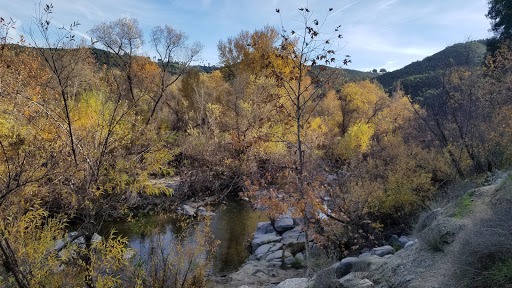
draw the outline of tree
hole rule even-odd
[[[171,76],[169,71],[173,64],[178,63],[184,69],[190,64],[195,57],[199,54],[202,49],[201,43],[197,42],[192,45],[192,47],[188,47],[186,43],[188,37],[184,33],[166,25],[165,27],[158,26],[152,29],[150,41],[159,57],[160,61],[159,63],[161,68],[159,88],[152,99],[154,103],[146,123],[148,125],[155,113],[158,105],[162,100],[168,88],[174,84],[182,75],[182,71],[176,76]]]
[[[385,68],[381,68],[379,71],[379,73],[387,73],[387,70]]]
[[[486,16],[491,20],[491,29],[498,39],[512,39],[512,2],[508,0],[488,0],[489,10]]]
[[[295,176],[299,209],[303,218],[305,229],[307,271],[305,276],[309,277],[311,267],[309,251],[309,236],[310,221],[317,212],[315,196],[312,192],[315,181],[310,178],[306,181],[306,169],[305,154],[307,150],[304,141],[304,135],[313,112],[318,105],[321,82],[328,82],[333,74],[323,66],[314,73],[311,67],[319,65],[334,65],[336,60],[335,56],[336,52],[332,42],[343,37],[339,32],[340,25],[336,27],[332,33],[327,33],[320,31],[324,24],[315,19],[314,15],[308,7],[298,8],[301,19],[301,28],[289,31],[283,27],[281,33],[282,42],[278,51],[279,58],[284,61],[270,61],[271,73],[283,95],[277,99],[284,117],[291,123],[295,139],[290,141],[286,139],[276,139],[280,141],[284,141],[293,148],[297,158],[292,165],[293,169],[289,172]],[[350,60],[344,59],[343,64],[347,65]],[[279,8],[275,12],[280,13]]]

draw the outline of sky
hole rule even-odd
[[[347,68],[365,71],[384,68],[390,71],[400,68],[412,62],[420,60],[456,43],[486,38],[490,37],[490,22],[485,16],[488,8],[486,0],[307,0],[118,0],[51,0],[54,7],[52,23],[62,26],[78,21],[81,25],[76,29],[78,36],[85,36],[90,42],[89,29],[102,22],[110,22],[122,17],[137,18],[147,38],[153,27],[168,25],[187,34],[191,42],[200,41],[204,48],[197,63],[207,65],[219,65],[217,46],[219,41],[234,37],[244,30],[253,31],[269,25],[291,29],[300,25],[299,20],[298,8],[308,6],[313,13],[313,17],[326,22],[324,28],[328,30],[340,24],[343,38],[336,44],[342,56],[350,55],[352,61]],[[29,31],[32,20],[39,2],[28,0],[0,0],[0,16],[4,18],[12,17],[16,22],[16,28],[10,35],[15,39]],[[150,56],[154,54],[146,43],[141,53]],[[281,16],[275,12],[276,8],[280,8]],[[334,9],[328,13],[329,7]]]

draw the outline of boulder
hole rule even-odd
[[[370,257],[373,255],[369,252],[366,252],[361,254],[357,257],[360,258],[365,258]]]
[[[299,228],[295,228],[287,231],[282,234],[283,239],[282,242],[282,243],[286,245],[299,242],[305,242],[305,233]]]
[[[268,253],[270,249],[274,246],[276,245],[272,244],[264,244],[256,249],[254,253],[253,253],[257,259],[260,259],[264,254]]]
[[[209,211],[205,208],[203,207],[199,207],[198,209],[197,207],[196,214],[199,216],[207,217],[211,217],[217,215],[213,212]]]
[[[91,239],[91,242],[95,243],[98,242],[102,241],[102,237],[95,233],[94,233]]]
[[[337,281],[339,285],[335,286],[341,288],[368,288],[375,287],[375,286],[371,281],[367,279],[363,279],[355,278],[350,274]]]
[[[292,256],[290,257],[285,258],[284,262],[286,265],[290,265],[295,262],[295,258]]]
[[[284,217],[286,218],[281,218],[275,221],[274,226],[276,231],[280,233],[282,233],[292,229],[295,227],[293,219],[290,217]]]
[[[178,210],[178,212],[187,216],[194,216],[195,214],[195,209],[189,206],[184,204]]]
[[[411,241],[407,242],[404,246],[404,249],[409,248],[413,246],[417,243],[417,240],[413,240],[415,241]]]
[[[349,257],[345,258],[339,262],[334,264],[333,267],[335,271],[335,276],[338,280],[339,279],[351,273],[355,265],[355,264],[358,260],[358,258],[352,257]]]
[[[401,246],[403,247],[411,240],[409,239],[405,236],[401,236],[398,240]]]
[[[268,255],[265,259],[266,261],[271,262],[275,262],[276,260],[280,262],[283,257],[283,250],[278,250]],[[286,251],[284,253],[284,259],[291,258],[289,257],[293,258],[292,254],[290,252]]]
[[[392,236],[388,242],[391,246],[399,246],[397,245],[404,246],[402,245],[401,245],[399,241],[399,237],[396,235],[392,235]]]
[[[268,252],[274,252],[278,250],[282,250],[283,244],[281,243],[277,243],[271,248],[270,248]]]
[[[272,222],[260,222],[257,224],[257,228],[255,234],[265,234],[272,233],[276,232],[273,227],[271,223]]]
[[[306,278],[290,278],[292,279],[288,279],[280,283],[275,287],[277,288],[307,288],[308,286],[308,279]]]
[[[278,242],[282,240],[282,237],[277,235],[276,233],[269,233],[267,234],[261,234],[255,235],[255,237],[253,241],[252,242],[252,247],[254,251],[262,245],[275,242]]]
[[[294,254],[298,253],[304,250],[305,250],[305,235],[303,231],[302,232],[300,228],[294,228],[294,229],[286,231],[282,236],[283,238],[282,243]]]
[[[299,262],[304,262],[305,260],[304,254],[301,251],[299,254],[298,252],[295,256],[295,260]]]
[[[380,256],[378,257],[383,257],[387,255],[394,254],[395,252],[394,248],[388,245],[380,247],[379,247],[372,249],[370,253],[373,255]]]

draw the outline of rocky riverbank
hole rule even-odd
[[[374,248],[355,257],[347,257],[318,271],[311,279],[303,278],[304,270],[291,268],[303,260],[302,250],[305,246],[303,233],[296,220],[285,216],[277,220],[273,225],[269,222],[263,222],[258,224],[251,246],[253,252],[249,259],[237,272],[218,279],[213,279],[213,287],[225,287],[248,288],[258,287],[279,288],[304,288],[308,287],[325,288],[329,287],[346,288],[428,287],[432,288],[451,287],[468,287],[470,281],[482,281],[482,278],[475,278],[474,273],[486,273],[487,262],[503,259],[507,261],[512,253],[511,237],[512,177],[505,175],[501,175],[492,185],[476,188],[468,185],[455,189],[443,205],[424,214],[416,225],[414,236],[392,236],[387,245]]]

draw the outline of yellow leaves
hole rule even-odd
[[[351,158],[361,153],[366,153],[370,149],[372,138],[374,131],[373,125],[364,123],[359,123],[349,128],[349,129],[343,138],[342,137],[338,145],[338,152],[341,157],[345,159]]]

